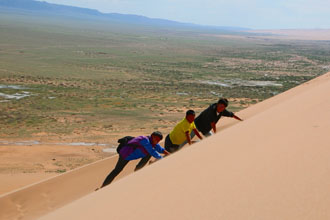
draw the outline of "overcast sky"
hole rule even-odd
[[[315,28],[330,28],[330,0],[43,0],[50,3],[54,3],[96,9],[102,12],[109,13],[113,12],[117,13],[141,15],[153,18],[160,18],[183,22],[186,22],[205,25],[228,26],[242,27],[258,29]]]

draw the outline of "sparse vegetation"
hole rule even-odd
[[[0,14],[0,85],[22,85],[25,89],[18,89],[7,87],[0,88],[0,93],[13,95],[19,92],[29,92],[28,96],[20,99],[10,99],[0,96],[0,138],[54,138],[70,136],[70,140],[105,140],[114,139],[119,131],[148,133],[155,128],[168,132],[188,108],[193,108],[198,112],[221,96],[229,98],[231,102],[230,109],[236,111],[289,89],[328,71],[330,64],[330,43],[326,41],[300,41],[250,38],[249,34],[244,34],[239,38],[230,38],[195,30],[193,31],[163,30],[144,28],[119,27],[99,21],[89,22],[85,25],[82,21],[71,21],[66,24],[60,24],[46,19],[41,22],[21,16],[17,17],[6,14]],[[256,82],[268,82],[267,86],[259,86]],[[212,84],[204,82],[217,82]]]

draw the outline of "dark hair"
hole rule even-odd
[[[186,116],[191,115],[195,115],[195,111],[193,110],[189,110],[186,112]]]
[[[156,136],[160,138],[161,141],[163,138],[163,136],[161,132],[159,131],[155,131],[150,135],[152,136]]]
[[[226,106],[227,108],[228,104],[228,100],[225,98],[221,98],[220,100],[219,98],[218,104],[222,104]]]

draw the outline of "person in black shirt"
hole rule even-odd
[[[232,117],[238,120],[242,121],[242,119],[237,116],[232,112],[231,112],[225,109],[228,105],[228,100],[224,98],[222,98],[216,103],[212,104],[199,115],[194,121],[197,129],[199,131],[206,137],[212,135],[211,130],[213,130],[213,133],[216,133],[216,124],[221,117],[223,116],[228,117]],[[194,134],[191,135],[194,136]]]

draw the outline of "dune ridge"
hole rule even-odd
[[[327,209],[330,204],[330,190],[327,184],[330,177],[330,162],[326,159],[330,152],[327,147],[330,139],[327,135],[330,128],[330,100],[327,96],[330,89],[330,72],[320,77],[237,113],[246,121],[239,123],[231,119],[221,120],[219,124],[221,132],[203,141],[185,149],[134,174],[115,182],[110,186],[96,192],[91,193],[102,181],[107,173],[113,168],[116,157],[109,158],[8,194],[0,197],[0,219],[32,219],[56,210],[40,219],[95,219],[111,218],[116,219],[141,218],[152,219],[156,213],[158,219],[239,219],[326,219],[330,217],[330,213]],[[135,163],[131,163],[122,176],[132,172]],[[77,199],[69,205],[65,205]]]

